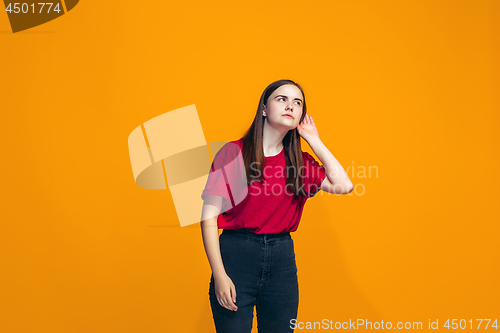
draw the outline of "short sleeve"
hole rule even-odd
[[[306,152],[303,152],[304,181],[305,192],[307,196],[307,198],[311,198],[316,195],[319,191],[322,183],[326,177],[326,171],[325,167],[317,162],[313,156]]]
[[[229,195],[227,187],[227,177],[225,168],[227,164],[224,158],[220,154],[216,154],[212,163],[211,167],[205,188],[202,193],[201,198],[205,201],[205,196],[210,195],[220,196],[226,200],[229,200]]]
[[[200,196],[205,201],[205,196],[210,195],[221,196],[224,200],[223,202],[222,213],[233,207],[243,200],[247,194],[246,183],[244,184],[242,175],[243,165],[241,157],[242,156],[240,148],[231,141],[221,148],[214,157],[205,188]]]

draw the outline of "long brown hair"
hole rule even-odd
[[[299,124],[303,121],[307,111],[305,95],[300,85],[291,80],[278,80],[268,85],[261,96],[255,117],[252,124],[243,137],[243,150],[242,150],[245,168],[247,185],[255,181],[263,181],[263,174],[265,159],[263,148],[263,131],[265,118],[262,113],[264,105],[267,105],[268,99],[273,92],[282,85],[289,84],[295,85],[302,92],[303,98],[303,112]],[[296,195],[304,195],[302,178],[299,173],[303,165],[300,136],[296,128],[287,132],[282,142],[284,149],[286,163],[287,187]]]

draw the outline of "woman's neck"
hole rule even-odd
[[[284,148],[282,143],[283,139],[287,133],[288,129],[284,132],[281,132],[275,128],[269,125],[266,118],[264,123],[263,134],[263,148],[265,156],[273,156],[279,153]]]

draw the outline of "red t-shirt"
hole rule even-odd
[[[206,195],[216,195],[224,198],[221,212],[218,217],[217,221],[219,229],[246,229],[257,234],[292,232],[297,230],[306,200],[314,196],[319,190],[321,183],[326,177],[325,167],[321,165],[307,152],[302,152],[303,160],[303,188],[308,197],[294,195],[289,187],[286,187],[286,165],[284,149],[275,156],[265,157],[263,174],[265,178],[264,182],[254,181],[251,186],[247,184],[244,175],[244,165],[242,155],[242,148],[243,140],[239,139],[225,144],[214,157],[206,186],[201,196],[204,201]]]

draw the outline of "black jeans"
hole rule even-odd
[[[242,229],[224,229],[219,238],[221,255],[225,271],[235,285],[237,312],[227,309],[220,305],[215,295],[214,280],[213,273],[211,277],[209,291],[209,298],[215,326],[217,333],[250,333],[252,329],[254,306],[256,306],[258,333],[270,333],[293,332],[291,321],[297,317],[299,297],[298,282],[293,240],[290,233],[272,234],[258,234]]]

